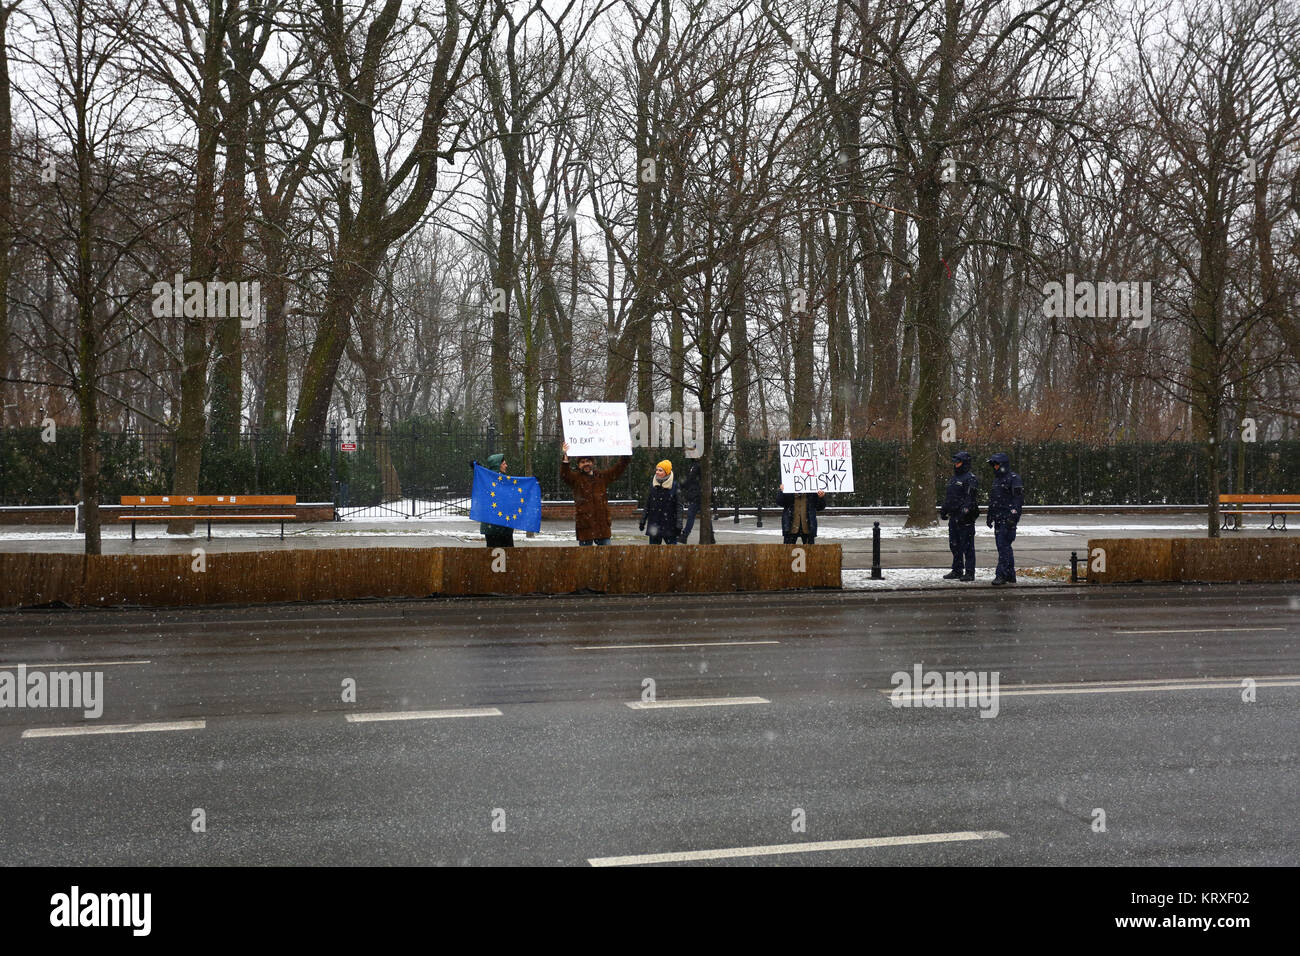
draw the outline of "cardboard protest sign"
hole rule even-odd
[[[572,460],[582,456],[630,456],[632,452],[631,440],[626,403],[561,403],[561,415],[565,442],[569,443],[569,456]]]
[[[785,492],[790,493],[825,491],[830,492],[853,492],[853,476],[850,441],[837,441],[815,440],[780,441],[780,477]]]

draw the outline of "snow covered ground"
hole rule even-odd
[[[942,579],[947,570],[939,568],[886,568],[882,579],[873,580],[868,569],[846,569],[841,572],[842,587],[846,589],[879,590],[960,588],[971,589],[991,587],[992,571],[978,571],[976,581],[966,582]],[[1013,588],[1060,586],[1065,582],[1028,576],[1023,569],[1017,569],[1017,582]]]

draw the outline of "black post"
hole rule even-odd
[[[883,579],[880,561],[880,524],[877,520],[873,525],[872,552],[872,560],[871,579]]]
[[[736,486],[734,492],[734,503],[733,524],[739,524],[740,520],[740,505],[739,494],[740,490],[739,485],[738,472],[737,474]]]
[[[330,471],[332,495],[334,506],[334,519],[339,521],[339,484],[337,478],[338,427],[336,423],[331,422],[329,435],[330,447]]]
[[[756,527],[761,528],[763,527],[763,519],[762,496],[760,493],[757,500],[757,514]]]
[[[1078,557],[1076,551],[1072,551],[1070,556],[1071,572],[1071,583],[1078,583]]]

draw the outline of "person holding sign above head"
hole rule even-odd
[[[825,490],[795,494],[787,493],[783,482],[777,503],[782,507],[782,531],[784,544],[795,544],[797,538],[802,537],[804,544],[814,544],[817,531],[817,512],[825,509]]]
[[[561,479],[573,489],[575,508],[575,532],[580,546],[609,545],[612,537],[611,520],[607,498],[607,486],[622,475],[630,462],[630,457],[621,458],[613,467],[600,471],[596,470],[594,459],[589,456],[578,458],[576,472],[569,464],[569,442],[565,441],[562,446],[564,454],[561,467]]]
[[[677,544],[681,523],[681,502],[678,491],[675,487],[671,461],[666,459],[658,463],[639,528],[648,535],[650,544]]]

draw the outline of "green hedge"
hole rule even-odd
[[[295,493],[300,500],[333,500],[336,478],[341,500],[353,506],[373,505],[399,497],[430,499],[469,496],[472,459],[484,460],[493,450],[505,453],[515,474],[523,472],[521,452],[472,429],[440,430],[436,421],[403,422],[378,440],[361,435],[355,452],[320,450],[304,453],[286,450],[283,436],[243,436],[236,446],[210,439],[202,452],[200,493]],[[1127,443],[1098,447],[1066,442],[1041,442],[969,448],[985,491],[992,474],[984,460],[995,451],[1006,451],[1025,482],[1028,504],[1202,504],[1207,498],[1203,449],[1187,443]],[[72,503],[78,499],[80,432],[76,427],[60,428],[53,444],[42,443],[39,427],[0,432],[0,503],[14,505]],[[122,494],[159,494],[171,490],[175,449],[170,436],[105,433],[102,438],[101,500],[112,503]],[[777,444],[762,439],[715,446],[712,465],[715,504],[720,508],[775,503],[779,485]],[[854,492],[834,495],[834,504],[853,506],[899,506],[908,503],[907,448],[902,442],[865,439],[853,441]],[[1300,493],[1300,441],[1245,444],[1244,491],[1256,493]],[[611,488],[611,497],[645,500],[656,461],[669,457],[680,476],[691,463],[682,448],[637,448],[626,475]],[[570,492],[559,480],[560,440],[547,437],[534,448],[532,468],[548,500],[569,498]],[[1222,491],[1235,490],[1236,444],[1221,449]],[[936,461],[935,501],[939,501],[956,446],[942,446]]]

